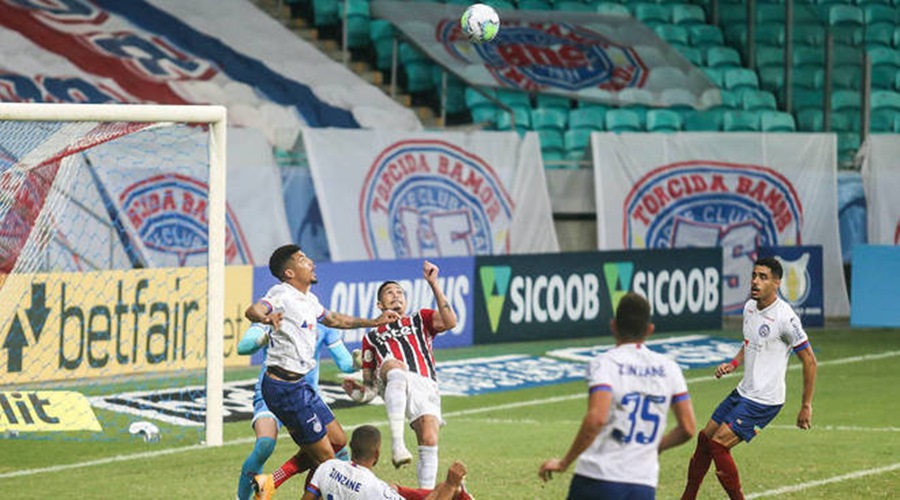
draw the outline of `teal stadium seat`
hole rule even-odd
[[[860,67],[848,66],[842,66],[838,67],[833,67],[832,74],[832,86],[833,90],[861,90],[862,86],[862,70]]]
[[[867,5],[863,7],[863,14],[864,22],[868,30],[878,26],[884,26],[893,28],[897,24],[898,16],[896,7],[891,7],[884,5],[872,4],[874,5]]]
[[[564,1],[554,2],[554,10],[560,11],[581,12],[595,12],[596,8],[592,5],[589,5],[578,1],[562,0]]]
[[[553,10],[553,5],[551,1],[547,0],[519,0],[518,5],[518,9],[523,10],[546,11]]]
[[[736,110],[738,111],[725,111],[723,114],[723,131],[728,132],[758,132],[760,129],[760,114],[754,111]]]
[[[687,27],[687,31],[689,36],[690,44],[695,47],[704,48],[715,46],[725,46],[724,38],[720,29],[715,26],[703,24],[695,24]]]
[[[820,90],[824,88],[825,72],[824,68],[820,67],[805,67],[803,68],[797,68],[793,74],[793,85],[798,88],[814,90]]]
[[[501,109],[496,112],[497,122],[497,130],[505,131],[514,130],[521,135],[531,129],[531,108],[520,106],[511,107],[513,114],[505,110]],[[511,116],[515,118],[515,125],[513,126]]]
[[[756,53],[756,59],[755,63],[757,71],[773,67],[783,70],[785,64],[784,60],[785,56],[785,52],[782,48],[768,47],[758,47]]]
[[[405,88],[408,93],[422,93],[430,91],[434,89],[434,82],[432,74],[434,65],[428,56],[408,43],[404,42],[399,44],[398,55],[402,70],[405,77]]]
[[[722,114],[714,111],[696,111],[684,118],[684,131],[722,131]]]
[[[706,23],[706,16],[702,6],[691,4],[673,4],[672,7],[671,14],[672,20],[674,24],[686,26],[695,25],[702,25]]]
[[[758,3],[757,5],[756,20],[757,24],[768,24],[773,22],[784,23],[785,21],[785,9],[784,5],[772,4],[762,4]],[[795,9],[795,16],[798,11],[803,10],[798,8],[799,9]],[[740,7],[746,9],[745,5]]]
[[[312,0],[313,10],[313,25],[317,27],[333,27],[338,25],[340,20],[338,13],[338,0]]]
[[[371,18],[368,0],[347,0],[347,46],[350,48],[360,48],[366,46],[370,41],[369,37]],[[338,5],[339,10],[338,15],[343,17],[343,9],[344,3],[340,2]]]
[[[543,93],[536,94],[536,108],[548,108],[561,109],[568,111],[571,107],[571,100],[567,97],[553,94]]]
[[[866,26],[864,43],[867,50],[871,50],[877,48],[891,48],[892,40],[895,28],[893,24],[880,23],[873,25]]]
[[[698,67],[703,66],[703,53],[701,49],[694,47],[684,46],[676,47],[679,53],[689,62],[694,66]]]
[[[465,97],[466,84],[460,79],[454,75],[447,73],[447,96],[445,106],[448,114],[454,114],[464,112],[467,108]],[[443,75],[445,70],[439,66],[435,65],[432,70],[432,74],[436,90],[438,94],[438,98],[442,97],[441,93],[443,88],[442,83]]]
[[[828,9],[828,22],[831,27],[842,27],[851,26],[862,27],[865,23],[863,9],[853,5],[831,5]]]
[[[377,69],[384,71],[391,69],[393,58],[393,41],[395,35],[393,25],[388,21],[380,19],[372,19],[369,28],[370,28],[369,35],[374,47],[376,60],[375,65]]]
[[[807,108],[797,113],[797,121],[798,129],[802,131],[815,132],[820,132],[824,131],[824,114],[822,109]]]
[[[510,0],[484,0],[481,2],[498,10],[513,10],[517,8],[514,2]],[[464,2],[464,1],[460,4],[467,5],[473,2]],[[432,1],[430,0],[422,0],[425,1]]]
[[[558,162],[565,159],[565,144],[562,132],[551,130],[538,131],[540,140],[542,157],[545,163],[545,168],[558,168],[563,165],[546,165],[547,162]]]
[[[713,68],[738,68],[742,67],[740,56],[738,52],[734,49],[729,47],[723,47],[715,46],[709,48],[706,53],[706,66]]]
[[[554,130],[562,132],[567,129],[568,112],[557,108],[538,108],[531,111],[533,129],[538,131],[545,130]]]
[[[636,19],[651,27],[662,24],[667,24],[671,22],[671,13],[668,6],[649,3],[638,3],[633,5],[632,11]]]
[[[852,167],[854,163],[854,159],[857,151],[860,145],[860,137],[858,133],[846,132],[846,133],[837,133],[838,145],[838,163],[839,167],[844,168]]]
[[[860,114],[858,111],[849,110],[845,111],[833,112],[830,118],[831,122],[830,123],[831,130],[837,132],[857,132],[861,130],[860,121],[861,123]]]
[[[637,112],[631,109],[625,108],[611,109],[606,112],[605,123],[606,121],[606,129],[613,132],[637,132],[642,130],[641,118]]]
[[[585,130],[604,130],[605,126],[605,118],[607,110],[605,107],[581,107],[569,111],[569,117],[568,121],[570,130],[580,129]]]
[[[784,68],[778,67],[767,67],[759,70],[759,88],[778,94],[784,89]]]
[[[672,24],[660,24],[653,28],[656,35],[669,44],[677,47],[689,45],[688,31],[685,27]]]
[[[465,98],[466,104],[472,116],[473,123],[491,125],[496,124],[498,107],[495,102],[473,88],[469,87],[465,89]],[[492,89],[482,89],[488,96],[495,97],[497,93]]]
[[[825,39],[825,30],[819,23],[797,23],[794,25],[793,38],[795,46],[805,46],[820,47],[824,45]]]
[[[726,71],[724,77],[724,87],[729,90],[739,90],[744,89],[755,90],[759,88],[759,80],[757,74],[752,70],[744,68],[734,68]]]
[[[571,160],[581,160],[586,156],[590,139],[591,130],[581,129],[572,129],[565,132],[564,136],[565,152],[566,159]]]
[[[609,2],[602,2],[596,5],[596,13],[604,15],[626,17],[631,15],[631,13],[625,5]]]
[[[682,128],[682,118],[680,114],[674,111],[667,109],[652,109],[647,112],[646,118],[647,124],[646,130],[650,132],[661,132],[668,133],[680,131]]]
[[[795,89],[792,97],[793,99],[793,112],[798,113],[805,109],[813,109],[822,110],[824,107],[824,92],[820,90],[809,90]]]
[[[792,132],[796,131],[796,125],[793,117],[790,113],[775,111],[766,111],[761,114],[760,121],[760,127],[762,132]]]
[[[783,23],[772,22],[774,23],[764,24],[756,26],[755,39],[757,46],[766,46],[783,47],[785,44],[785,27]]]
[[[894,121],[898,115],[896,112],[889,110],[873,110],[870,117],[870,131],[874,133],[890,133],[894,131]]]
[[[524,92],[512,90],[497,90],[496,95],[497,99],[503,104],[510,107],[515,106],[531,107],[531,100],[529,95]]]
[[[895,27],[894,34],[892,40],[892,44],[894,48],[899,49],[900,49],[900,26],[896,26],[898,27]]]
[[[774,95],[769,92],[762,90],[747,90],[742,93],[742,106],[744,110],[752,111],[777,110],[777,103]]]
[[[820,67],[824,66],[824,50],[822,47],[800,46],[795,46],[794,48],[792,60],[792,65],[795,69],[805,67]]]
[[[850,111],[854,111],[858,113],[861,108],[861,97],[860,92],[851,90],[838,90],[832,92],[831,99],[831,108],[832,112]]]
[[[877,91],[873,91],[870,100],[872,110],[891,110],[900,114],[900,93],[890,91],[881,90]]]
[[[900,51],[884,47],[876,47],[868,52],[869,57],[871,64],[871,77],[873,87],[882,89],[889,88],[893,85],[894,79],[900,70]]]

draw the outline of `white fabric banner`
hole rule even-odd
[[[749,279],[757,248],[765,246],[822,245],[825,288],[825,313],[829,316],[849,316],[849,303],[843,276],[837,214],[836,146],[834,134],[679,133],[675,134],[629,134],[593,133],[592,137],[599,249],[662,248],[701,246],[720,246],[724,248],[723,269],[723,310],[728,314],[739,313],[750,291]]]
[[[868,243],[878,245],[900,245],[900,186],[900,135],[886,134],[874,134],[867,139],[862,170],[863,181],[866,197],[868,220]]]
[[[413,44],[419,47],[433,59],[471,85],[564,95],[571,98],[594,100],[616,104],[683,105],[700,108],[718,104],[721,100],[720,91],[699,68],[694,67],[670,45],[662,41],[651,28],[630,16],[610,16],[587,12],[500,10],[501,27],[496,38],[490,43],[472,44],[462,32],[459,21],[465,5],[418,2],[413,9],[408,2],[379,0],[372,3],[373,15],[390,20]]]
[[[537,135],[529,132],[523,139],[513,132],[429,132],[411,133],[384,131],[326,129],[304,129],[303,137],[328,239],[333,261],[552,252],[559,251]]]

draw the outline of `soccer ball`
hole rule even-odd
[[[462,29],[472,43],[479,43],[488,42],[494,39],[499,31],[500,25],[500,21],[499,16],[495,9],[485,4],[478,3],[470,6],[466,9],[461,18],[461,25]]]

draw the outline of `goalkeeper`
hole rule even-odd
[[[253,483],[255,476],[263,472],[264,465],[273,452],[276,444],[278,431],[281,424],[267,406],[262,396],[261,381],[265,371],[265,365],[254,387],[253,407],[254,411],[251,423],[256,435],[254,448],[243,464],[238,485],[237,496],[238,500],[248,500],[254,496]],[[343,342],[342,332],[318,324],[318,332],[314,358],[318,361],[323,350],[327,348],[332,358],[341,371],[349,374],[360,367],[354,365],[354,359]],[[254,323],[245,333],[238,345],[238,353],[242,355],[251,355],[261,349],[265,353],[270,325]],[[303,378],[318,393],[319,369],[318,364]],[[346,448],[337,454],[337,458],[347,460]],[[289,477],[284,469],[295,469],[284,464],[281,468],[285,480]]]
[[[392,441],[392,462],[396,468],[412,462],[412,456],[404,443],[404,424],[407,417],[417,437],[418,453],[417,473],[419,488],[430,489],[435,487],[438,468],[438,432],[442,424],[440,395],[438,388],[433,350],[433,339],[440,333],[454,328],[457,323],[457,316],[438,283],[439,267],[425,260],[423,267],[424,278],[431,288],[438,310],[422,309],[406,316],[407,302],[403,287],[395,281],[383,282],[376,293],[377,305],[384,313],[393,311],[402,316],[398,320],[376,327],[365,335],[362,341],[363,386],[351,379],[345,379],[344,388],[357,402],[367,402],[376,395],[376,376],[383,385],[383,393]]]

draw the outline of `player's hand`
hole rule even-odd
[[[811,429],[812,407],[810,406],[802,406],[800,411],[798,415],[796,424],[798,428],[806,430]]]
[[[439,272],[439,268],[434,264],[426,260],[423,266],[423,274],[426,281],[431,284],[436,284]]]
[[[563,465],[560,459],[555,458],[546,461],[542,464],[539,470],[539,476],[544,482],[549,481],[552,477],[552,472],[562,472],[566,469]]]
[[[280,330],[281,321],[283,317],[283,312],[275,312],[273,311],[265,316],[262,322],[263,323],[272,325],[276,330]]]
[[[447,483],[456,488],[460,486],[465,478],[467,473],[467,469],[463,462],[459,461],[455,461],[449,468],[447,474]]]
[[[396,321],[400,319],[400,315],[396,311],[390,310],[386,310],[380,315],[375,320],[377,325],[382,325],[390,323]]]
[[[730,363],[722,363],[716,367],[715,374],[715,378],[720,378],[724,375],[732,373],[737,369]]]

